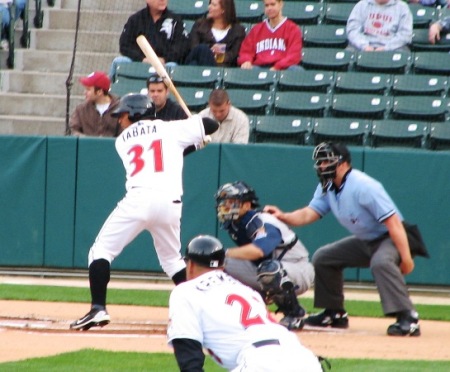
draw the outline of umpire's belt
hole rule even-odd
[[[280,343],[278,339],[266,339],[268,340],[257,341],[259,342],[254,342],[252,345],[256,348],[257,348],[270,345],[280,345]]]

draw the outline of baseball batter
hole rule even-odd
[[[222,271],[225,255],[221,242],[212,236],[200,235],[191,240],[186,251],[188,281],[174,288],[170,296],[169,309],[168,343],[173,346],[180,371],[203,372],[204,358],[203,348],[207,350],[215,362],[228,371],[251,372],[292,372],[296,371],[321,372],[322,368],[317,357],[300,343],[296,335],[272,320],[260,295],[255,291],[236,280]]]
[[[165,122],[158,120],[138,120],[155,106],[146,95],[130,94],[121,98],[118,108],[113,113],[124,130],[115,142],[116,149],[123,162],[126,173],[126,194],[105,222],[89,252],[89,277],[92,302],[91,310],[83,317],[71,324],[70,329],[86,330],[94,326],[104,326],[111,321],[106,309],[106,297],[107,287],[110,277],[110,264],[134,238],[144,230],[149,231],[152,236],[158,258],[164,272],[177,284],[186,280],[185,264],[180,253],[181,248],[180,235],[182,184],[183,152],[186,147],[203,141],[205,136],[217,130],[218,125],[213,119],[203,119],[196,115],[189,119]]]

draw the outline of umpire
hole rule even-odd
[[[265,211],[273,214],[285,223],[295,226],[301,226],[315,222],[331,211],[337,219],[352,235],[319,248],[311,258],[315,269],[315,286],[314,307],[325,308],[321,313],[310,315],[305,321],[306,325],[320,327],[347,328],[349,323],[344,306],[343,283],[343,269],[349,267],[370,267],[379,292],[385,316],[396,316],[396,322],[388,327],[387,334],[393,336],[420,336],[419,317],[410,299],[403,275],[412,273],[414,266],[406,231],[402,222],[403,218],[400,212],[380,182],[360,171],[352,168],[350,152],[344,144],[325,142],[320,144],[314,149],[313,158],[320,182],[309,205],[286,214],[274,206],[266,206]]]

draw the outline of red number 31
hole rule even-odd
[[[134,164],[134,169],[130,176],[132,177],[138,173],[144,168],[145,164],[144,160],[142,158],[143,151],[143,147],[139,145],[135,145],[129,150],[127,154],[133,154],[133,157],[129,164]],[[152,150],[154,153],[154,172],[160,172],[164,171],[162,151],[162,140],[154,140],[151,144],[148,150]]]

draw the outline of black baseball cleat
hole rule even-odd
[[[305,321],[303,317],[285,316],[279,322],[279,324],[285,327],[289,330],[299,330],[303,329],[304,325],[304,321]]]
[[[419,323],[419,317],[417,311],[406,311],[398,313],[396,322],[388,327],[387,332],[388,336],[420,336],[421,334]]]
[[[345,329],[349,327],[348,314],[344,311],[335,311],[327,309],[319,313],[311,315],[305,319],[305,325],[316,327],[328,327]]]
[[[86,331],[93,327],[102,327],[110,323],[110,317],[106,310],[93,307],[86,315],[70,324],[70,329],[75,330],[79,330]]]

